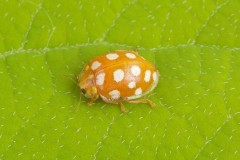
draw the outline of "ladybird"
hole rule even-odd
[[[159,73],[155,66],[145,59],[139,55],[136,51],[120,50],[116,50],[116,51],[99,56],[94,58],[87,63],[83,69],[83,70],[78,76],[78,84],[80,88],[82,93],[85,97],[90,98],[88,105],[92,105],[92,103],[100,97],[104,102],[115,104],[119,104],[122,111],[125,111],[125,106],[124,108],[123,102],[134,103],[148,103],[151,107],[155,107],[154,103],[148,99],[144,98],[140,99],[139,98],[147,94],[153,90],[157,85],[159,77]]]

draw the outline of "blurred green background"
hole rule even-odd
[[[222,160],[239,159],[240,155],[240,38],[240,0],[186,0],[182,1],[174,0],[119,0],[66,0],[0,0],[0,127],[0,159],[103,159],[115,160],[124,159],[187,159]],[[158,86],[148,97],[157,104],[157,108],[153,109],[143,104],[126,104],[129,113],[121,113],[118,106],[104,103],[99,99],[91,108],[86,105],[87,98],[79,101],[79,88],[69,77],[75,78],[80,72],[84,64],[92,58],[105,52],[117,49],[137,49],[142,56],[154,63],[160,72],[160,80]]]

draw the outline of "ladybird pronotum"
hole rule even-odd
[[[100,97],[104,101],[108,103],[119,104],[122,111],[125,111],[125,108],[122,102],[124,101],[130,103],[146,103],[155,108],[155,104],[146,98],[138,99],[153,90],[157,85],[159,77],[159,73],[153,64],[144,59],[143,57],[139,56],[137,52],[133,51],[122,50],[118,50],[113,52],[109,53],[96,57],[86,64],[81,74],[78,75],[78,85],[80,86],[82,93],[86,97],[91,99],[88,104],[90,105],[96,100]]]

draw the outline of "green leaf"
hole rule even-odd
[[[73,0],[63,1],[39,0],[7,1],[1,0],[0,9],[0,71],[0,159],[131,159],[238,159],[240,155],[240,71],[240,2],[236,0],[181,1],[157,0],[87,1],[83,0],[79,1]],[[143,104],[126,104],[129,113],[121,113],[118,106],[105,103],[99,99],[92,107],[88,107],[86,98],[79,100],[80,91],[75,83],[76,77],[81,71],[85,63],[95,56],[117,49],[139,49],[139,54],[155,64],[161,74],[158,86],[148,97],[157,104],[157,108],[153,109]]]

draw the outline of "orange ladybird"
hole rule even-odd
[[[117,51],[99,56],[93,59],[88,63],[85,66],[82,73],[78,77],[78,83],[80,87],[82,92],[86,97],[91,99],[88,104],[90,105],[101,96],[102,100],[108,103],[119,104],[122,111],[125,111],[125,107],[122,103],[123,101],[131,103],[146,103],[155,108],[155,104],[146,98],[142,99],[138,99],[153,90],[157,85],[159,77],[159,73],[155,67],[155,66],[140,56],[134,51],[121,50],[117,50]]]

